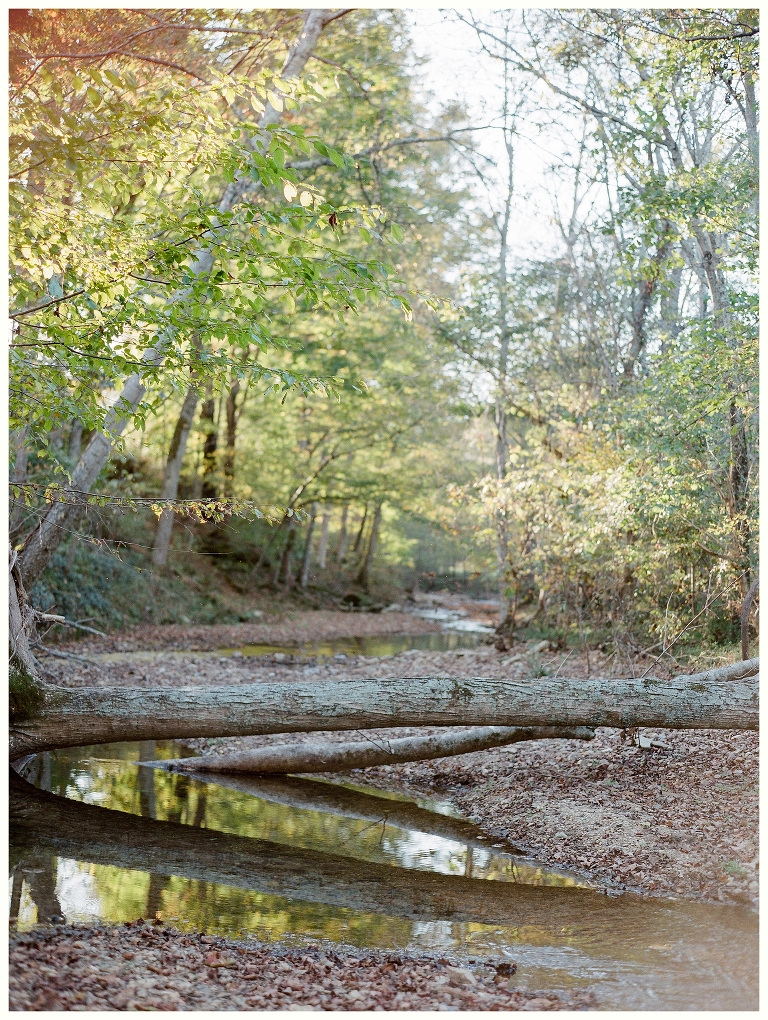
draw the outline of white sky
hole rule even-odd
[[[454,19],[450,12],[430,10],[408,10],[416,54],[428,59],[421,72],[426,88],[434,94],[434,108],[457,100],[468,108],[472,123],[480,125],[499,123],[502,98],[502,64],[483,53],[473,28]],[[557,242],[556,227],[552,224],[553,198],[557,188],[556,180],[547,172],[548,165],[556,160],[571,139],[553,136],[550,132],[543,134],[531,121],[521,123],[521,133],[516,142],[515,167],[515,211],[512,235],[516,257],[550,254]],[[495,199],[497,206],[503,201],[506,184],[506,159],[499,130],[477,132],[476,138],[482,152],[495,160],[498,189]],[[531,95],[539,106],[549,106],[550,98],[538,85]],[[566,205],[570,200],[570,188],[562,197]],[[476,14],[491,16],[491,12],[475,10]]]

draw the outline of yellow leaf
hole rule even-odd
[[[312,196],[308,191],[303,191],[300,196],[300,202],[303,207],[309,207],[312,203]]]
[[[290,182],[286,182],[283,189],[284,195],[287,201],[293,201],[297,195],[298,191],[294,184]]]

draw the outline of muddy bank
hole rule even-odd
[[[329,949],[324,946],[288,950],[250,941],[235,941],[200,933],[188,934],[159,923],[138,922],[117,927],[65,927],[40,929],[13,937],[10,952],[10,1007],[12,1011],[131,1010],[193,1011],[212,1010],[575,1010],[596,1008],[593,996],[587,992],[564,993],[524,991],[514,987],[514,963],[474,961],[458,963],[445,958],[389,952]]]

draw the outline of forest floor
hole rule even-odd
[[[614,890],[756,906],[758,887],[757,732],[640,730],[666,747],[645,749],[617,729],[600,728],[593,741],[553,740],[529,742],[439,760],[357,770],[346,774],[356,782],[417,797],[440,796],[493,836],[505,836],[542,865],[575,872]],[[595,1009],[589,995],[521,991],[488,964],[472,968],[431,957],[368,951],[295,950],[182,933],[162,926],[38,929],[14,938],[11,954],[12,1010],[166,1009],[171,1010],[230,1009]],[[517,644],[504,653],[489,645],[443,652],[412,650],[377,658],[342,654],[327,659],[279,651],[261,656],[220,653],[252,644],[296,645],[341,637],[436,632],[438,624],[396,611],[381,614],[286,610],[256,623],[204,626],[150,626],[53,646],[80,659],[42,659],[49,679],[64,686],[233,684],[280,680],[435,676],[519,678],[543,671],[576,677],[629,675],[629,667],[598,651],[565,653],[540,640]],[[319,734],[185,740],[199,751],[226,752],[270,743],[303,742]],[[431,732],[424,729],[371,731],[371,736]],[[656,665],[654,673],[665,677],[676,671]],[[326,733],[321,739],[346,740],[344,733]]]
[[[514,987],[513,966],[502,962],[474,965],[451,963],[447,958],[369,950],[288,949],[178,931],[168,925],[135,922],[114,927],[63,927],[37,930],[13,937],[10,952],[10,994],[12,1011],[105,1010],[133,1011],[272,1010],[574,1010],[594,1008],[594,998],[588,991],[558,992],[525,991]]]

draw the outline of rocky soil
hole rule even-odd
[[[514,964],[457,965],[446,959],[377,951],[328,952],[325,948],[280,949],[251,942],[237,942],[200,933],[186,934],[161,924],[138,922],[114,927],[40,929],[13,938],[10,953],[10,1007],[11,1011],[108,1010],[132,1011],[273,1010],[428,1010],[455,1011],[574,1010],[595,1008],[591,994],[580,991],[573,994],[523,991],[514,986]]]

